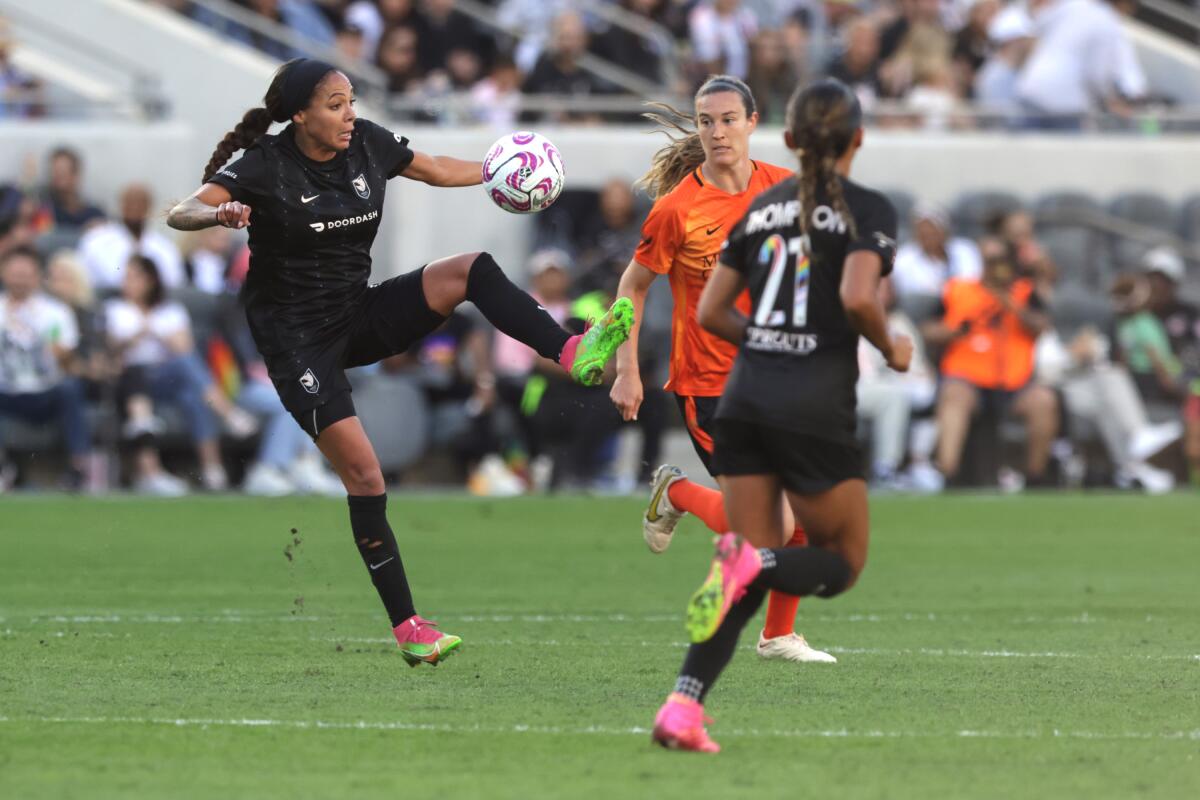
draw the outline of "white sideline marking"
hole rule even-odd
[[[957,649],[929,648],[894,649],[823,646],[824,650],[832,653],[854,655],[956,657],[967,658],[1048,658],[1081,659],[1117,657],[1144,660],[1175,660],[1200,661],[1200,654],[1077,653],[1048,651],[1040,652],[1025,652],[1005,650],[987,650],[977,651]],[[661,648],[685,648],[689,645],[685,642],[591,640],[564,642],[557,640],[549,640],[475,639],[464,640],[464,646],[565,647],[580,647],[593,646],[606,648],[635,646]],[[310,641],[339,643],[394,644],[394,637],[310,637]],[[755,650],[754,645],[740,645],[739,650]]]
[[[559,735],[647,735],[651,729],[639,726],[627,727],[588,726],[575,728],[516,724],[508,726],[460,725],[374,721],[335,722],[318,720],[237,719],[112,717],[0,717],[0,724],[143,725],[186,727],[278,728],[308,730],[351,730],[505,734],[520,733]],[[942,739],[1021,739],[1150,740],[1181,740],[1200,741],[1200,730],[1159,732],[1118,731],[1110,732],[1049,730],[1045,731],[999,731],[977,730],[939,731],[825,730],[768,730],[747,729],[719,731],[720,736],[756,738],[831,738],[844,739],[919,738]]]

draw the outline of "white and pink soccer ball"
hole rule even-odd
[[[542,135],[527,131],[519,131],[502,137],[491,146],[483,162],[482,171],[483,185],[492,201],[503,210],[518,214],[539,212],[553,204],[562,190],[565,176],[561,157],[556,147]]]

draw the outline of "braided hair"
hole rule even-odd
[[[238,124],[225,135],[214,151],[204,171],[202,183],[207,183],[237,151],[247,148],[267,132],[273,122],[286,122],[299,110],[306,107],[315,86],[333,68],[324,63],[298,58],[284,63],[275,73],[263,99],[263,105],[247,110]],[[295,93],[297,75],[308,72],[308,80],[302,82],[304,87],[311,87],[303,98],[288,96]]]
[[[807,233],[809,218],[817,203],[817,190],[822,189],[833,209],[842,217],[852,237],[855,233],[855,222],[844,197],[843,188],[836,169],[836,163],[852,144],[861,124],[861,107],[853,91],[843,83],[834,79],[826,79],[797,90],[790,99],[787,110],[787,123],[801,168],[799,178],[800,223],[803,232]]]
[[[650,169],[638,180],[637,185],[644,187],[653,201],[669,192],[691,172],[705,162],[705,154],[699,133],[695,130],[695,118],[680,111],[665,103],[649,103],[657,111],[644,113],[643,117],[657,124],[670,141],[654,155]],[[740,96],[747,118],[756,112],[756,104],[750,88],[738,78],[728,75],[715,75],[706,80],[696,92],[695,99],[723,92],[734,92]]]

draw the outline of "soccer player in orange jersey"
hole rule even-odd
[[[666,107],[667,115],[647,115],[683,135],[658,152],[642,182],[656,202],[643,227],[642,240],[620,281],[618,295],[632,299],[636,319],[626,344],[617,352],[617,376],[610,396],[625,420],[636,419],[643,395],[636,349],[648,286],[660,275],[668,275],[674,302],[670,375],[665,389],[674,393],[697,453],[719,485],[723,479],[713,469],[711,427],[715,410],[738,348],[704,331],[697,322],[697,302],[716,264],[728,231],[743,216],[754,196],[793,175],[791,170],[750,159],[748,143],[758,121],[754,98],[744,81],[720,74],[709,78],[696,93],[694,120]],[[677,466],[661,465],[653,476],[650,502],[643,520],[643,536],[652,552],[659,553],[668,548],[676,524],[684,512],[695,513],[714,533],[725,534],[729,529],[720,491],[691,482]],[[760,656],[804,662],[835,662],[833,655],[814,649],[793,630],[799,599],[789,595],[770,593],[765,625],[756,648]],[[807,543],[786,502],[781,509],[793,546]],[[749,299],[745,294],[738,306],[748,313]]]

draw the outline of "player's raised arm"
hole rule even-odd
[[[247,227],[250,223],[251,206],[242,202],[234,201],[228,189],[218,184],[206,183],[191,196],[173,207],[167,217],[167,224],[177,230],[197,230],[218,225],[238,229]]]
[[[468,161],[445,156],[433,156],[414,150],[411,163],[399,174],[403,177],[437,187],[463,187],[482,184],[482,163],[477,161]]]
[[[617,291],[618,297],[626,297],[633,303],[634,320],[626,343],[616,352],[616,378],[610,393],[611,399],[625,421],[636,420],[644,395],[644,388],[641,380],[638,353],[638,340],[645,301],[649,288],[658,275],[632,259],[621,277]]]

